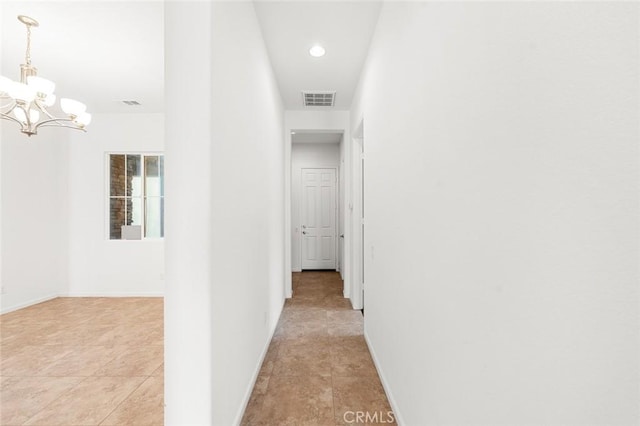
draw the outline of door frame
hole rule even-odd
[[[352,124],[348,111],[340,111],[324,112],[319,116],[306,111],[286,111],[284,117],[284,144],[283,161],[284,185],[284,228],[283,232],[284,253],[283,270],[284,276],[283,285],[285,298],[292,298],[292,272],[296,272],[292,268],[292,240],[294,232],[295,213],[292,209],[292,181],[297,178],[293,174],[292,161],[293,133],[338,133],[343,135],[340,145],[344,152],[343,162],[339,166],[339,176],[343,177],[345,183],[340,183],[341,203],[343,210],[344,253],[340,263],[340,268],[344,279],[343,294],[345,298],[349,298],[351,291],[351,269],[352,258],[351,235],[352,186],[350,181],[352,174],[351,146],[352,142],[351,134]]]
[[[352,234],[351,245],[351,288],[350,297],[352,305],[354,309],[363,309],[364,305],[364,286],[363,277],[365,270],[365,243],[363,240],[363,212],[364,182],[362,170],[362,162],[365,154],[364,145],[364,118],[361,118],[357,127],[353,133],[351,148],[351,178],[350,182],[352,194],[352,202],[351,221],[350,225]]]
[[[303,187],[303,171],[307,169],[322,170],[334,170],[335,174],[334,191],[335,202],[334,219],[334,269],[338,271],[339,240],[339,216],[340,206],[339,202],[340,198],[339,177],[340,170],[336,167],[327,167],[316,166],[312,167],[300,167],[300,194],[298,194],[300,202],[297,214],[297,224],[299,229],[302,229]],[[304,271],[302,264],[303,245],[302,231],[298,233],[299,242],[300,270]]]

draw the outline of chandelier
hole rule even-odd
[[[25,61],[21,66],[20,82],[13,81],[6,77],[0,75],[0,115],[2,119],[13,121],[19,125],[21,132],[29,136],[35,135],[40,127],[62,127],[85,131],[85,127],[91,122],[91,114],[86,113],[86,106],[80,102],[65,98],[60,98],[60,107],[67,117],[56,117],[47,110],[55,104],[56,97],[54,93],[55,83],[49,80],[37,76],[37,70],[31,63],[30,49],[31,45],[31,28],[40,26],[38,22],[34,19],[20,14],[17,19],[27,27],[27,39]]]

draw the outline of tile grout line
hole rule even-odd
[[[101,376],[104,377],[145,377],[145,379],[141,381],[139,385],[132,390],[120,403],[116,405],[116,407],[107,414],[103,419],[98,422],[96,426],[102,425],[104,421],[109,418],[109,416],[115,412],[124,402],[128,400],[133,393],[140,388],[143,384],[147,382],[151,376]],[[99,376],[94,376],[97,377],[101,377]]]
[[[28,418],[22,425],[25,425],[34,418],[49,407],[51,405],[76,388],[81,385],[84,381],[88,380],[90,376],[61,376],[64,377],[84,377],[77,384],[66,391],[62,393],[47,404],[44,405],[41,410],[36,413]],[[30,377],[31,376],[16,376],[22,379]],[[40,377],[39,375],[34,377]]]
[[[329,351],[331,371],[331,384],[332,400],[333,424],[338,425],[336,418],[336,405],[335,396],[334,373],[333,351],[333,347],[330,340],[329,347]],[[329,332],[329,313],[328,308],[326,311],[327,333]]]

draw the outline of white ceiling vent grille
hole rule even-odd
[[[302,91],[304,106],[334,107],[335,99],[335,91],[312,92]]]

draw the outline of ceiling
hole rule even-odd
[[[345,110],[350,109],[352,100],[381,8],[381,2],[356,1],[345,2],[339,1],[285,1],[279,2],[257,1],[255,7],[269,55],[286,109],[291,110],[318,109],[326,109],[326,107],[304,107],[301,91],[336,91],[335,105],[332,109]],[[318,59],[313,57],[307,52],[316,42],[326,49],[326,55]]]
[[[333,144],[337,144],[341,142],[343,134],[342,132],[318,132],[300,131],[296,131],[295,134],[292,134],[292,143],[296,144],[299,143],[312,143]]]
[[[0,29],[3,43],[1,53],[2,75],[19,81],[19,65],[24,62],[26,42],[26,30],[24,25],[17,20],[17,14],[27,15],[39,21],[40,26],[32,30],[31,63],[38,68],[39,75],[56,82],[56,96],[76,99],[87,104],[88,112],[164,112],[164,6],[162,2],[122,1],[57,1],[37,2],[18,0],[0,0],[2,10]],[[125,106],[121,100],[137,100],[141,106]]]
[[[40,22],[40,26],[32,31],[32,64],[38,68],[39,75],[55,82],[57,97],[68,97],[87,103],[89,113],[109,113],[164,112],[164,5],[162,1],[110,1],[80,0],[58,1],[0,0],[0,34],[2,41],[0,56],[0,74],[15,80],[19,80],[19,64],[23,63],[26,40],[25,27],[15,18],[20,14],[31,16]],[[324,107],[303,107],[301,90],[336,91],[335,110],[349,109],[380,10],[381,2],[355,1],[293,1],[273,2],[260,0],[254,3],[261,29],[286,109],[328,109]],[[326,54],[323,58],[312,58],[307,51],[315,42],[325,46]],[[137,100],[141,106],[126,106],[122,100]]]

